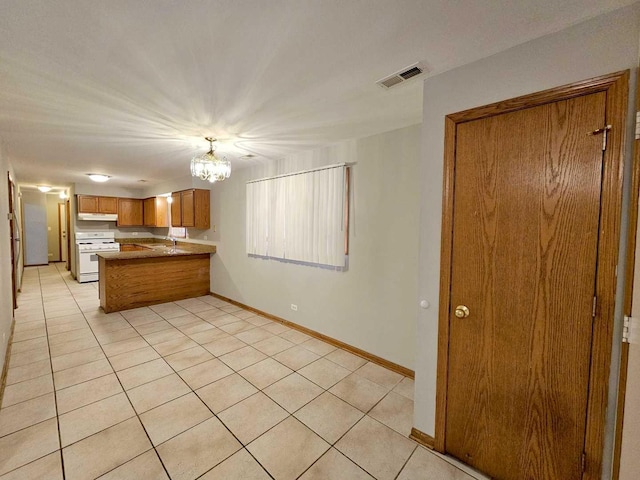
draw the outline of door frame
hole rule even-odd
[[[634,276],[636,257],[636,249],[640,188],[640,138],[637,133],[633,140],[632,171],[632,182],[631,186],[627,243],[625,271],[625,284],[623,314],[628,317],[632,317],[633,307],[633,298]],[[622,442],[627,381],[629,350],[629,343],[622,341],[621,348],[616,419],[612,480],[618,480],[620,473],[620,465]],[[640,83],[636,84],[636,111],[640,111]]]
[[[68,201],[62,201],[57,203],[58,217],[58,221],[59,261],[63,263],[63,253],[66,255],[65,268],[69,270],[69,222],[69,217],[67,209],[68,207]],[[64,207],[64,214],[61,216],[61,207]],[[65,233],[64,240],[62,237],[63,230]]]
[[[437,451],[445,453],[447,389],[450,327],[450,290],[453,237],[453,212],[455,189],[456,130],[458,124],[599,92],[606,92],[606,123],[612,126],[607,139],[607,148],[604,153],[603,168],[601,215],[596,280],[596,293],[598,300],[597,314],[594,318],[590,370],[585,439],[586,464],[583,479],[599,480],[601,474],[613,333],[616,286],[616,274],[620,236],[624,156],[629,80],[629,71],[626,70],[448,115],[445,119],[445,136],[439,308],[435,439],[434,446]]]
[[[65,203],[66,209],[65,207],[66,216],[65,220],[66,224],[66,245],[67,253],[66,270],[69,271],[71,270],[71,246],[70,233],[71,229],[70,210],[70,201],[68,197]]]
[[[15,185],[11,177],[10,172],[7,172],[8,185],[9,217],[10,241],[11,243],[10,248],[12,275],[11,273],[12,283],[12,296],[13,308],[14,310],[18,308],[17,301],[17,284],[16,271],[17,267],[16,265],[15,242],[15,212],[14,197]]]

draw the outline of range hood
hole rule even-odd
[[[111,214],[89,213],[78,213],[78,220],[89,221],[116,222],[119,215],[115,214]]]

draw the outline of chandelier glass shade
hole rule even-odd
[[[213,146],[214,139],[210,137],[206,137],[206,139],[210,144],[210,150],[206,153],[194,156],[191,162],[191,174],[193,176],[212,183],[229,178],[231,171],[231,163],[225,158],[220,159],[215,154]]]

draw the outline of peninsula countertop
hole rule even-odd
[[[144,250],[134,251],[106,252],[99,252],[95,254],[99,257],[103,258],[107,261],[112,260],[140,259],[145,258],[156,258],[208,254],[212,254],[216,253],[216,245],[201,244],[182,242],[178,242],[175,248],[170,244],[163,243],[137,242],[127,242],[127,244],[137,245],[144,248]]]

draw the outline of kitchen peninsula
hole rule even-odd
[[[159,243],[129,244],[135,248],[126,248],[119,252],[98,253],[99,265],[99,287],[100,305],[106,313],[163,303],[173,301],[207,295],[210,287],[210,255],[216,252],[216,246],[181,242],[175,246]]]

